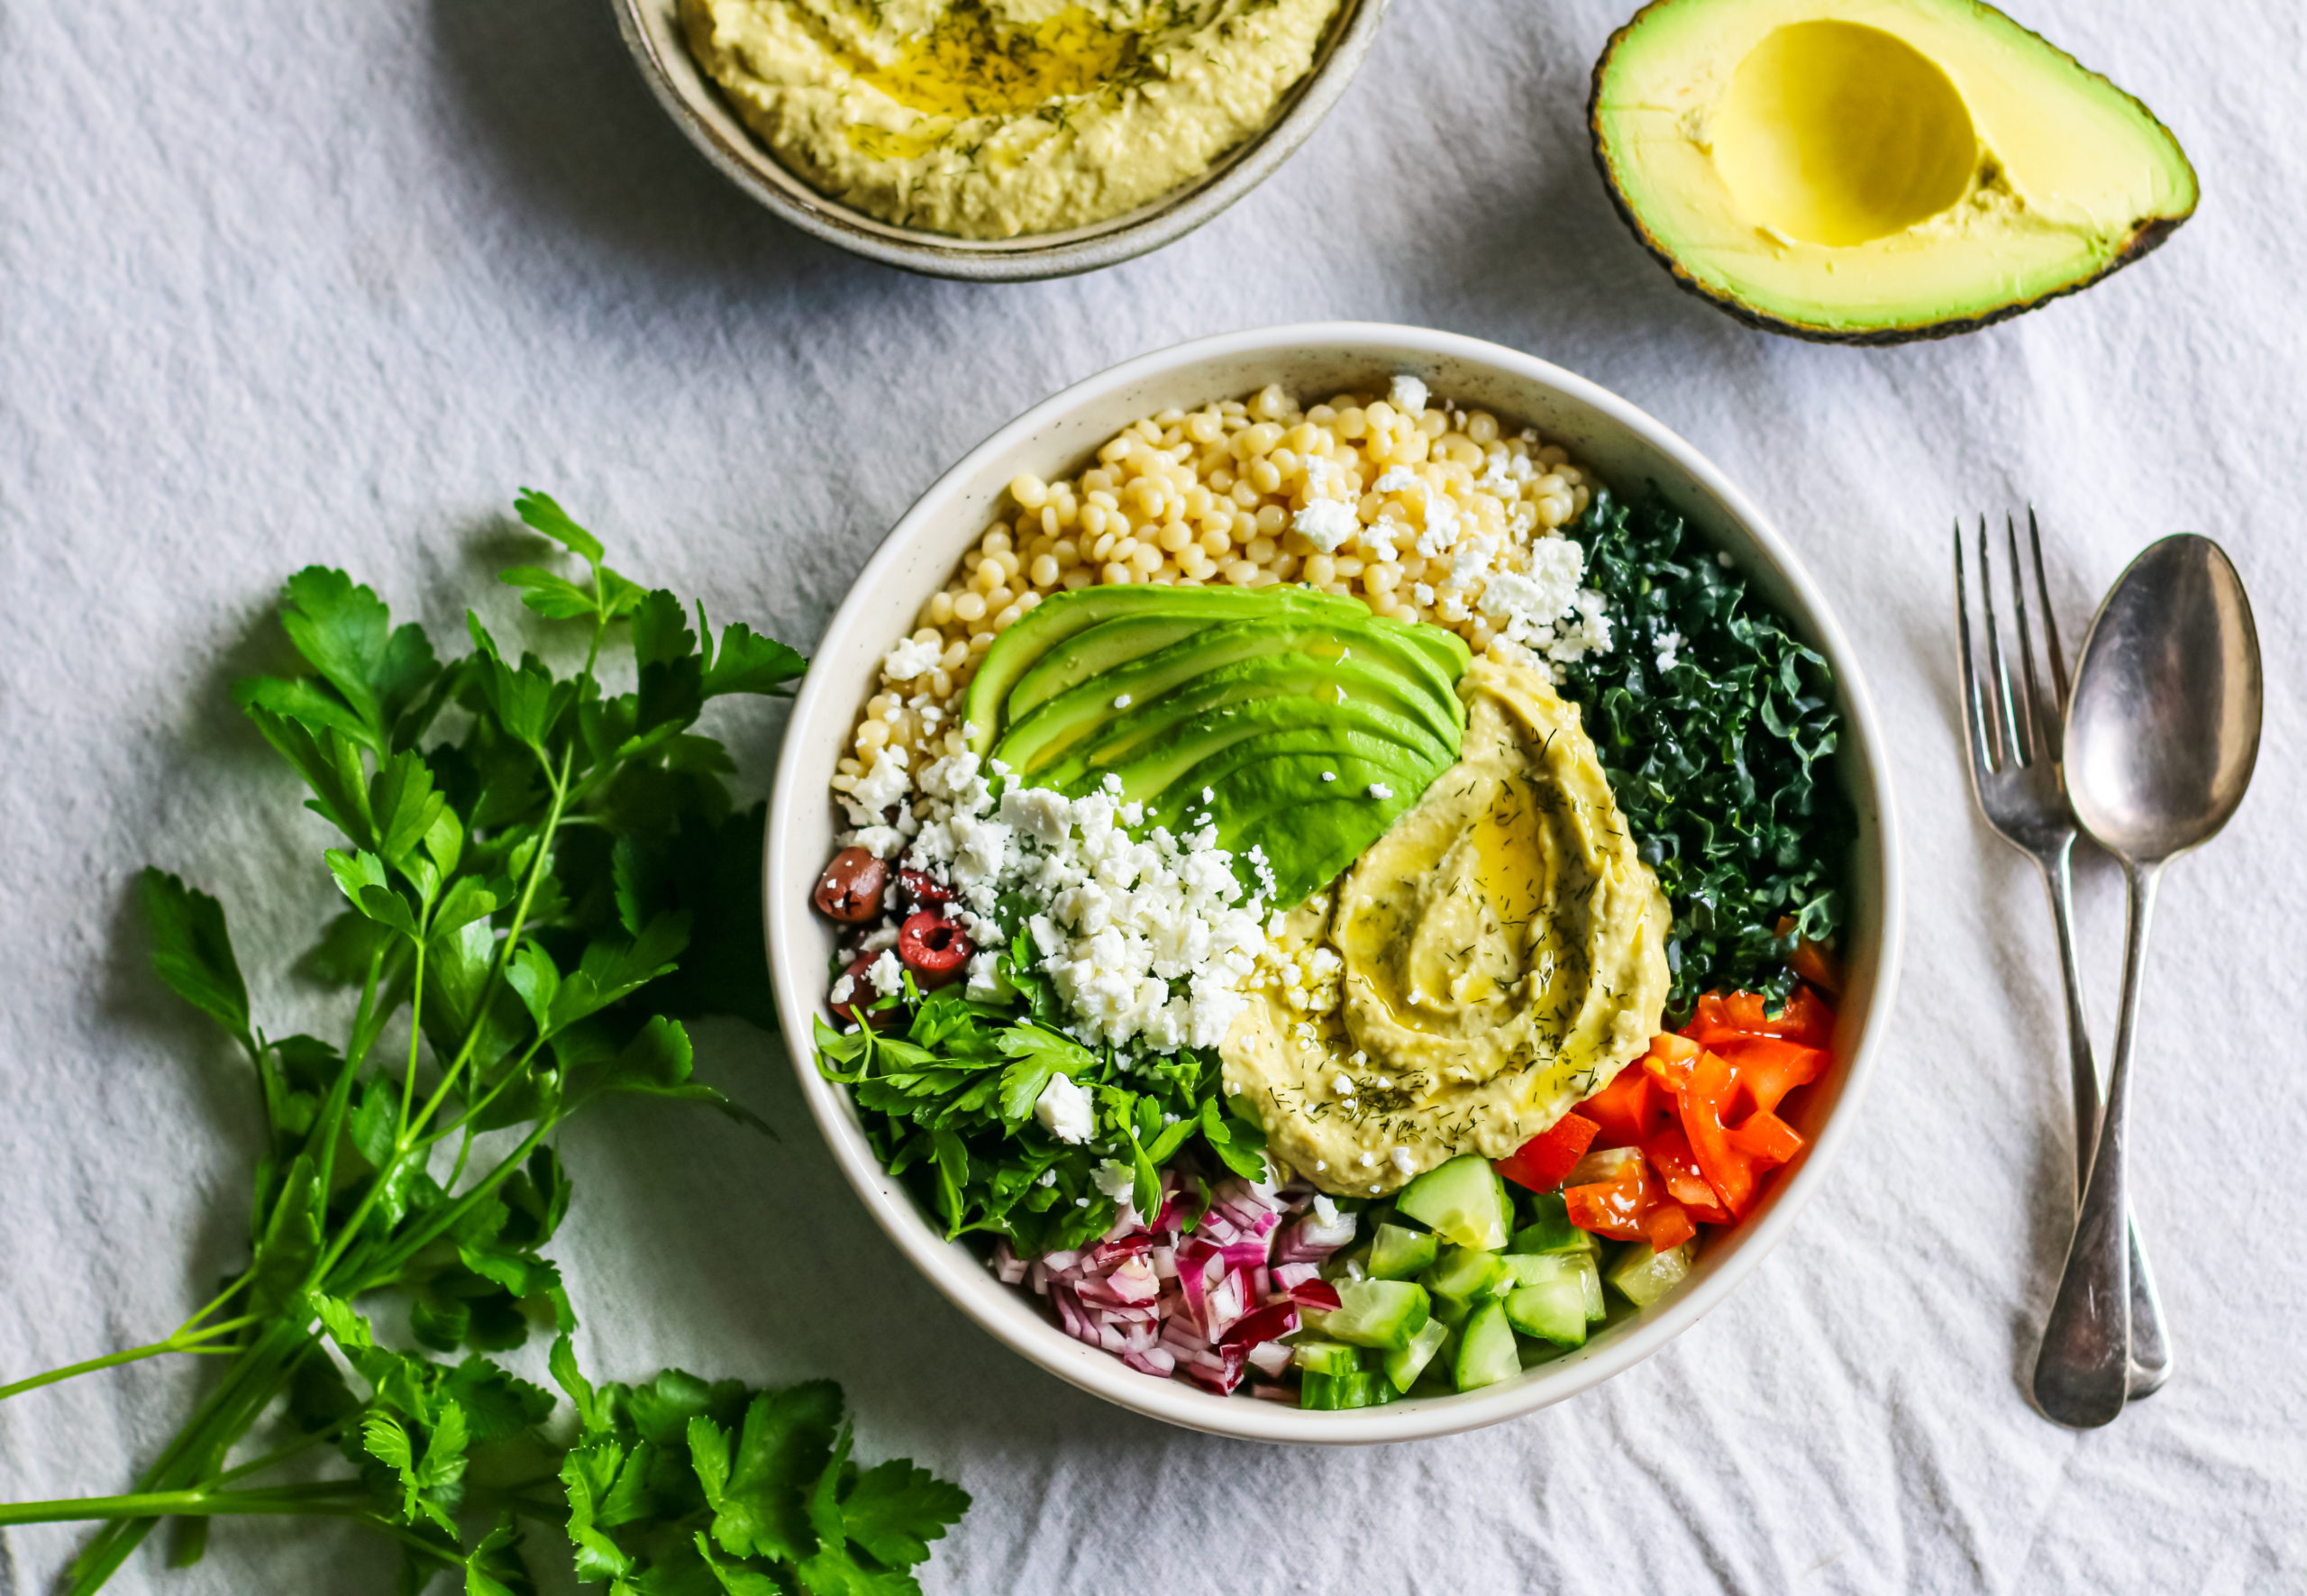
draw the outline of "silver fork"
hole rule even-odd
[[[2078,833],[2063,773],[2063,722],[2070,685],[2046,580],[2038,527],[2030,506],[2029,528],[2034,587],[2045,636],[2051,694],[2040,679],[2015,520],[2006,515],[2010,589],[2015,612],[2024,691],[2016,693],[2004,658],[1994,599],[1993,565],[1985,516],[1979,519],[1978,551],[1987,661],[1983,688],[1974,653],[1970,598],[1959,517],[1955,524],[1954,549],[1958,644],[1969,771],[1974,795],[1992,828],[2035,862],[2049,896],[2065,990],[2076,1127],[2077,1201],[2089,1176],[2102,1102],[2074,944],[2070,855]],[[2128,1391],[2135,1399],[2153,1393],[2169,1376],[2171,1351],[2159,1301],[2134,1222],[2129,1227],[2132,1361]]]

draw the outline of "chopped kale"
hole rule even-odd
[[[1673,906],[1671,1017],[1682,1017],[1707,990],[1749,990],[1783,999],[1795,981],[1785,962],[1798,938],[1830,940],[1845,912],[1845,867],[1855,835],[1853,810],[1833,769],[1840,726],[1828,661],[1790,634],[1781,618],[1749,598],[1743,576],[1724,565],[1672,508],[1655,501],[1634,509],[1602,490],[1571,533],[1587,550],[1586,584],[1604,594],[1616,628],[1613,649],[1566,665],[1562,694],[1580,705],[1615,794]]]

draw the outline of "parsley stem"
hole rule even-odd
[[[180,1329],[163,1340],[50,1370],[0,1387],[0,1400],[84,1374],[171,1354],[183,1353],[232,1353],[238,1349],[203,1345],[204,1341],[257,1322],[257,1316],[246,1316],[197,1331]]]
[[[92,1519],[124,1519],[240,1514],[298,1514],[328,1510],[336,1499],[367,1494],[368,1487],[357,1479],[278,1486],[260,1490],[216,1492],[196,1489],[145,1492],[123,1495],[0,1504],[0,1526]]]
[[[427,948],[424,937],[421,934],[416,945],[414,981],[412,989],[412,1022],[408,1053],[405,1074],[403,1100],[399,1118],[399,1134],[406,1135],[413,1106],[422,1033],[418,1020],[421,1017],[424,973]]]

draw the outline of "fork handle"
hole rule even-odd
[[[2051,904],[2066,1002],[2070,1059],[2076,1130],[2077,1174],[2074,1190],[2078,1208],[2086,1188],[2099,1129],[2101,1092],[2084,999],[2074,937],[2072,894],[2072,836],[2044,862],[2044,880]],[[2166,1381],[2172,1358],[2159,1298],[2134,1218],[2129,1218],[2131,1366],[2129,1385],[2133,1399],[2152,1394]]]

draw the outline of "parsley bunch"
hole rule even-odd
[[[1783,999],[1795,980],[1785,962],[1798,938],[1828,941],[1840,923],[1845,862],[1856,832],[1851,809],[1831,766],[1839,726],[1827,661],[1788,634],[1779,617],[1747,603],[1745,580],[1690,536],[1682,517],[1659,503],[1635,509],[1600,491],[1573,534],[1587,551],[1586,585],[1603,593],[1618,630],[1614,650],[1566,665],[1562,694],[1580,704],[1613,791],[1673,906],[1671,1016],[1685,1016],[1708,990],[1749,990]],[[1670,669],[1657,668],[1667,634],[1679,634]]]
[[[984,1231],[1008,1236],[1021,1257],[1085,1246],[1111,1228],[1120,1205],[1093,1177],[1108,1160],[1132,1171],[1132,1199],[1142,1216],[1160,1211],[1160,1171],[1197,1142],[1208,1160],[1254,1181],[1266,1178],[1263,1130],[1226,1111],[1216,1052],[1189,1048],[1139,1056],[1087,1045],[1063,1033],[1058,1001],[1022,933],[998,962],[1014,999],[973,1000],[951,988],[923,996],[907,973],[903,990],[866,1006],[868,1015],[911,1011],[904,1034],[882,1034],[868,1026],[840,1033],[819,1019],[816,1035],[821,1073],[848,1086],[871,1145],[893,1175],[907,1181],[926,1208],[944,1218],[949,1236]],[[1034,1118],[1035,1105],[1060,1072],[1093,1097],[1097,1124],[1088,1142],[1064,1143]],[[1190,1187],[1186,1196],[1190,1228],[1209,1193]]]
[[[312,791],[306,805],[342,835],[324,861],[346,903],[299,967],[353,1005],[341,1038],[270,1035],[256,1025],[221,905],[171,875],[147,870],[139,892],[162,981],[231,1034],[252,1064],[266,1149],[256,1167],[248,1266],[163,1340],[0,1386],[0,1400],[98,1369],[177,1352],[220,1357],[223,1373],[128,1495],[0,1506],[0,1523],[104,1520],[68,1577],[72,1596],[105,1584],[161,1517],[177,1519],[174,1562],[196,1561],[216,1515],[304,1513],[352,1519],[399,1543],[407,1592],[454,1570],[470,1596],[527,1591],[520,1526],[541,1521],[567,1532],[581,1581],[608,1580],[619,1596],[899,1595],[967,1497],[903,1462],[858,1471],[832,1386],[760,1391],[668,1371],[646,1387],[592,1386],[575,1365],[570,1301],[546,1246],[570,1201],[553,1133],[589,1106],[627,1095],[693,1100],[759,1123],[691,1074],[691,1043],[676,1016],[725,1011],[772,1025],[755,902],[761,810],[737,811],[722,777],[734,768],[720,743],[691,729],[714,698],[788,692],[804,661],[739,623],[714,636],[705,616],[606,567],[601,544],[543,495],[524,495],[521,518],[584,561],[582,579],[525,565],[500,573],[537,616],[581,627],[583,665],[559,676],[532,652],[513,656],[469,613],[472,652],[442,662],[425,634],[340,571],[311,567],[287,581],[280,619],[307,670],[239,683],[234,698]],[[555,1400],[483,1355],[522,1345],[534,1323],[556,1327],[549,1367],[579,1416],[573,1443],[543,1430]],[[383,1292],[399,1300],[413,1339],[456,1363],[382,1346],[354,1302]],[[354,1474],[260,1482],[333,1445]],[[597,672],[611,643],[630,653],[634,687],[611,693]],[[286,1433],[245,1462],[233,1455],[260,1422]]]

